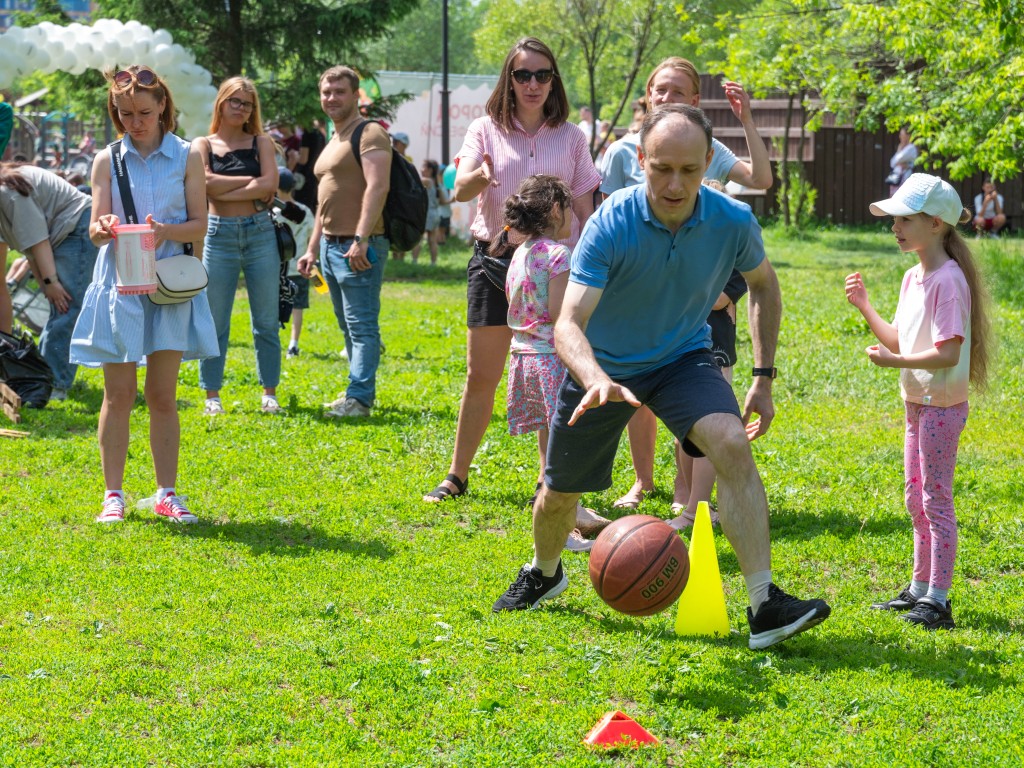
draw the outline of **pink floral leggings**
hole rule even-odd
[[[958,531],[952,493],[952,488],[960,435],[966,424],[969,406],[966,402],[943,408],[906,402],[905,459],[905,503],[912,520],[914,531],[914,562],[913,579],[941,589],[948,589],[951,584],[958,543]]]

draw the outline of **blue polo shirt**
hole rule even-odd
[[[734,268],[744,273],[755,269],[765,257],[760,228],[749,206],[707,187],[701,187],[693,214],[674,235],[653,216],[646,194],[646,183],[616,192],[601,205],[586,224],[572,256],[570,281],[604,290],[601,298],[590,319],[586,333],[599,365],[615,380],[651,372],[694,350],[710,347],[710,332],[706,320]]]

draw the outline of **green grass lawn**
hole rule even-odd
[[[755,448],[772,509],[774,572],[779,583],[802,597],[821,595],[834,606],[827,623],[765,653],[747,650],[746,595],[731,548],[715,533],[733,635],[720,641],[676,637],[673,611],[640,620],[606,609],[589,584],[586,555],[565,553],[570,590],[538,611],[497,617],[489,608],[532,553],[527,500],[537,471],[534,440],[508,437],[502,399],[475,462],[468,497],[436,507],[419,501],[446,473],[465,368],[465,248],[447,247],[438,268],[389,263],[382,319],[386,349],[373,417],[339,423],[322,418],[320,404],[344,389],[347,369],[329,301],[314,294],[298,360],[286,360],[279,394],[288,416],[262,416],[244,295],[236,302],[222,418],[203,417],[196,363],[184,365],[179,385],[182,443],[179,488],[201,521],[181,528],[136,510],[118,527],[93,524],[103,490],[95,433],[102,386],[100,373],[86,370],[67,401],[24,416],[29,439],[0,439],[0,765],[314,766],[1017,765],[1023,764],[1024,466],[1021,403],[1024,399],[1024,242],[975,242],[991,280],[999,355],[991,390],[973,401],[956,477],[961,550],[952,595],[957,630],[930,634],[866,607],[895,593],[910,577],[911,533],[902,504],[902,409],[895,371],[873,368],[862,351],[873,339],[842,291],[845,274],[859,269],[881,314],[892,315],[902,272],[911,264],[881,227],[870,231],[828,231],[793,238],[777,228],[766,231],[767,248],[780,276],[786,310],[777,360],[776,422]],[[623,709],[661,739],[660,747],[605,754],[580,743],[595,721],[611,709]],[[135,409],[125,489],[132,503],[154,492],[145,405]],[[660,493],[639,510],[668,518],[673,468],[669,436],[660,435],[656,472]],[[624,443],[615,470],[615,487],[584,501],[606,511],[633,477]],[[750,346],[743,330],[735,387],[741,395],[749,384]]]

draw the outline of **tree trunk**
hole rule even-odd
[[[792,222],[789,193],[790,189],[789,166],[789,134],[792,122],[794,98],[792,91],[789,95],[785,120],[780,178],[784,220],[784,224],[788,227]]]
[[[806,119],[801,119],[801,131],[798,146],[797,160],[801,170],[801,178],[806,181],[806,174],[804,166],[804,152],[806,140]],[[796,210],[795,214],[797,221],[797,226],[802,227],[804,223],[804,208],[807,198],[808,188],[806,183],[801,185],[799,197],[796,202]],[[802,89],[799,95],[801,106],[806,92]]]

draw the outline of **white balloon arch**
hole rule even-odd
[[[45,21],[34,27],[10,27],[0,35],[0,88],[9,87],[15,78],[34,72],[66,71],[72,74],[81,74],[87,69],[107,70],[117,65],[144,64],[153,68],[168,84],[173,94],[180,125],[188,137],[202,135],[207,132],[217,91],[207,70],[197,64],[192,53],[173,41],[171,34],[165,29],[154,30],[134,20],[125,23],[112,19],[99,19],[91,27],[76,23],[63,27]]]

